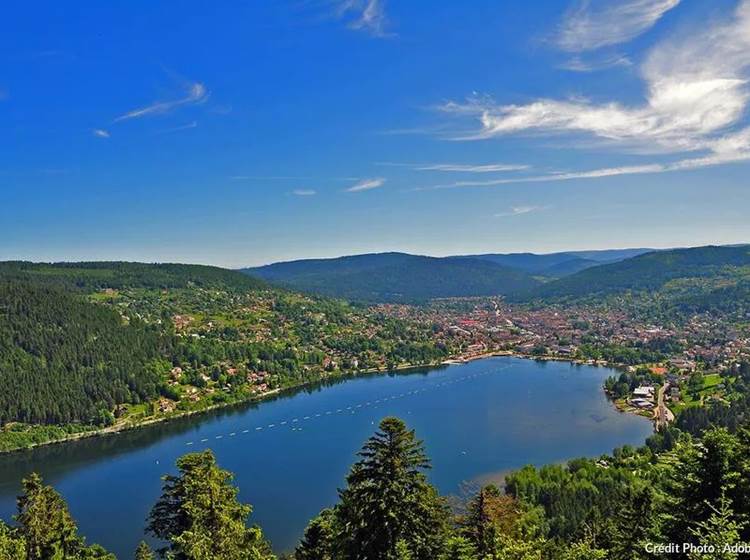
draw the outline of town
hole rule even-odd
[[[605,388],[621,410],[653,417],[657,428],[674,420],[674,413],[687,406],[717,400],[726,402],[731,376],[740,365],[750,357],[750,336],[745,328],[732,328],[725,320],[703,315],[672,321],[666,326],[638,319],[634,313],[612,307],[548,305],[538,307],[507,304],[502,298],[453,298],[433,301],[425,306],[382,304],[376,309],[389,316],[431,325],[436,337],[450,347],[459,349],[457,355],[447,361],[466,361],[493,355],[513,355],[541,360],[566,360],[576,363],[617,368],[626,374],[620,381],[630,380],[626,390],[615,381]]]

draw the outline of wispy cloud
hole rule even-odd
[[[623,175],[652,174],[689,170],[712,166],[746,161],[750,161],[750,150],[744,147],[742,152],[733,152],[727,151],[724,155],[718,154],[695,158],[688,158],[669,163],[655,163],[639,165],[601,168],[583,171],[567,172],[554,172],[547,174],[514,178],[501,178],[483,181],[459,181],[452,183],[417,188],[412,190],[419,191],[439,190],[448,189],[478,187],[490,187],[513,184],[563,181],[612,177]],[[750,128],[741,133],[744,138],[741,141],[744,146],[750,144]],[[739,141],[729,137],[725,140],[731,143]]]
[[[373,189],[381,187],[385,183],[386,179],[382,178],[374,178],[370,179],[364,179],[358,182],[354,185],[344,190],[347,192],[359,192]]]
[[[188,123],[181,125],[173,127],[160,130],[158,134],[164,134],[176,132],[193,129],[198,127],[198,122],[194,120]]]
[[[293,195],[306,197],[307,196],[312,196],[317,194],[318,193],[314,190],[310,189],[296,189],[292,191]]]
[[[484,173],[514,171],[527,170],[531,166],[524,164],[511,164],[503,163],[481,164],[466,164],[444,163],[401,163],[385,162],[380,165],[387,165],[408,167],[418,171],[433,171],[448,172],[471,173]]]
[[[357,177],[347,177],[343,176],[337,177],[323,177],[291,175],[244,175],[238,174],[236,175],[229,176],[229,179],[237,181],[254,180],[274,180],[317,181],[346,181],[346,182],[359,180]]]
[[[338,4],[336,12],[340,18],[348,18],[348,27],[355,30],[360,30],[368,33],[376,37],[386,37],[393,34],[386,31],[387,23],[387,19],[385,11],[385,0],[341,0]]]
[[[617,67],[629,67],[634,64],[627,56],[619,54],[602,57],[590,57],[574,56],[559,65],[558,68],[575,72],[592,72]]]
[[[541,211],[547,208],[544,206],[530,206],[517,206],[511,207],[510,211],[502,212],[494,214],[495,217],[508,217],[521,215]]]
[[[100,138],[110,138],[110,132],[104,129],[93,129],[92,132],[93,135]]]
[[[154,115],[167,113],[179,107],[202,103],[208,99],[209,93],[206,87],[202,83],[196,82],[188,85],[184,96],[180,98],[168,101],[161,101],[155,102],[147,106],[132,110],[116,118],[115,122],[144,117]]]
[[[681,0],[608,0],[602,1],[578,0],[576,4],[569,10],[562,21],[556,43],[563,51],[580,52],[626,42],[648,30],[667,12],[679,4]]]
[[[616,102],[596,103],[586,99],[540,99],[523,105],[499,105],[485,97],[473,97],[463,103],[447,103],[442,110],[461,116],[472,116],[478,119],[479,129],[463,139],[482,139],[529,132],[552,134],[587,135],[610,147],[619,145],[643,154],[683,153],[687,158],[676,163],[648,163],[644,165],[529,178],[523,180],[558,180],[638,172],[659,172],[694,168],[750,159],[750,130],[744,122],[750,95],[750,0],[742,0],[731,18],[705,27],[702,31],[670,38],[654,46],[640,69],[646,88],[645,103],[629,106]]]

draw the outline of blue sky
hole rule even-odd
[[[289,259],[394,250],[437,255],[478,252],[549,251],[637,246],[663,247],[750,241],[748,174],[750,167],[750,85],[750,1],[624,0],[524,2],[484,0],[281,0],[272,2],[122,2],[24,2],[6,8],[0,30],[0,259],[56,260],[117,259],[208,263],[234,267]]]

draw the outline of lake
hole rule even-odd
[[[21,478],[35,469],[66,498],[87,542],[98,542],[124,560],[132,557],[149,510],[160,494],[162,474],[174,471],[174,462],[181,454],[209,447],[216,453],[220,466],[235,472],[241,500],[254,505],[251,522],[259,524],[278,552],[292,550],[310,518],[337,500],[337,491],[364,440],[372,434],[381,418],[391,415],[402,417],[424,442],[434,465],[428,476],[443,494],[458,493],[462,484],[500,480],[505,472],[529,464],[553,463],[580,456],[598,456],[624,444],[641,445],[653,429],[648,419],[617,412],[602,392],[602,382],[613,370],[558,362],[543,362],[501,357],[409,373],[370,375],[296,391],[262,403],[186,418],[114,436],[89,439],[0,456],[0,517],[7,521],[13,513]]]

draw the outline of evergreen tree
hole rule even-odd
[[[608,560],[608,556],[607,551],[594,547],[591,543],[586,540],[579,541],[566,548],[561,555],[560,560]]]
[[[381,421],[378,432],[368,440],[359,454],[360,459],[352,468],[347,478],[347,488],[340,492],[341,502],[336,511],[338,532],[335,540],[336,558],[348,560],[386,560],[395,557],[397,543],[403,540],[415,560],[433,560],[444,550],[449,513],[445,502],[427,481],[423,471],[431,466],[422,445],[400,419],[389,417]]]
[[[46,486],[38,474],[34,473],[22,481],[23,494],[17,498],[18,513],[15,518],[20,526],[11,532],[6,532],[10,539],[0,533],[0,551],[3,546],[25,551],[21,556],[9,556],[14,560],[23,558],[25,560],[115,560],[114,556],[99,545],[86,546],[84,539],[78,535],[76,523],[73,519],[63,498],[50,486]]]
[[[403,538],[397,541],[395,549],[395,554],[391,555],[391,560],[413,560],[413,555],[408,544]]]
[[[478,557],[476,550],[469,539],[461,536],[454,536],[447,540],[444,553],[440,558],[440,560],[476,560]]]
[[[10,528],[0,520],[0,559],[5,560],[12,560],[25,558],[26,554],[26,547],[23,537],[19,536],[18,531]]]
[[[628,487],[622,499],[622,505],[615,515],[611,540],[610,559],[615,560],[636,560],[647,557],[644,546],[653,534],[654,515],[653,506],[653,493],[647,488],[636,490]]]
[[[542,551],[545,543],[540,539],[516,538],[506,535],[500,534],[496,540],[495,549],[492,555],[487,557],[493,560],[542,560]]]
[[[510,496],[505,495],[494,485],[489,485],[482,488],[468,504],[467,513],[459,522],[462,532],[472,543],[480,558],[493,557],[497,540],[501,534],[509,535],[515,533],[517,524],[520,518],[520,511],[518,503]]]
[[[95,544],[94,545],[82,548],[76,557],[69,559],[72,560],[117,560],[114,554],[107,552],[102,546]]]
[[[295,560],[332,560],[333,556],[334,521],[334,515],[333,510],[325,509],[315,518],[308,525],[300,544],[295,551]]]
[[[203,452],[188,454],[178,459],[177,464],[180,474],[176,476],[166,475],[162,495],[150,513],[147,529],[152,535],[169,543],[168,547],[159,551],[161,556],[176,560],[258,560],[272,557],[268,545],[257,527],[248,528],[245,523],[252,509],[249,505],[240,504],[237,498],[238,489],[232,485],[232,474],[218,467],[212,452],[208,450]]]
[[[82,539],[78,536],[77,527],[63,498],[50,486],[45,486],[39,474],[33,473],[22,481],[23,494],[17,498],[18,513],[15,520],[19,523],[19,532],[25,541],[27,551],[26,560],[47,560],[61,558],[75,558],[83,547]]]
[[[135,560],[154,560],[154,556],[153,552],[147,543],[143,541],[141,541],[138,546],[135,553]]]
[[[670,542],[691,542],[693,536],[690,530],[697,523],[706,522],[713,512],[712,506],[719,503],[722,496],[733,497],[739,481],[742,459],[742,449],[736,437],[730,434],[724,429],[715,429],[705,432],[701,441],[681,448],[678,453],[679,461],[673,471],[673,475],[666,488],[668,503],[663,522],[665,535]]]
[[[688,557],[692,560],[736,560],[740,554],[724,548],[728,545],[741,543],[740,532],[744,524],[736,520],[728,498],[722,494],[717,507],[707,504],[712,513],[706,521],[699,522],[696,527],[689,529],[699,546],[712,547],[709,552],[689,552]]]

